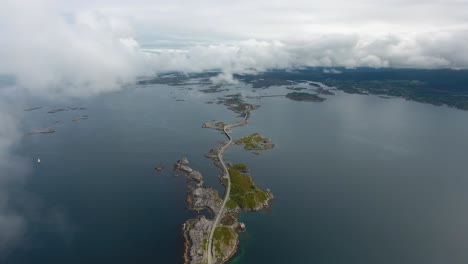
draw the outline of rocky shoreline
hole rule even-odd
[[[189,167],[189,162],[185,157],[174,164],[174,170],[178,173],[185,175],[188,185],[187,205],[188,209],[200,213],[201,210],[207,209],[213,212],[217,212],[221,205],[222,201],[217,191],[211,188],[205,188],[203,180],[203,176],[200,172]],[[184,263],[192,263],[190,264],[202,263],[206,259],[205,252],[206,242],[209,236],[213,221],[208,219],[203,215],[198,215],[198,217],[187,220],[184,224],[182,229],[185,242],[184,259]]]
[[[274,148],[275,144],[271,143],[271,139],[263,137],[259,133],[256,133],[252,134],[242,138],[235,141],[235,144],[239,145],[243,145],[246,150],[267,150],[273,148]]]
[[[198,171],[191,168],[188,159],[184,158],[174,163],[174,171],[185,176],[187,181],[187,208],[198,213],[197,217],[187,220],[183,225],[182,231],[184,239],[184,263],[189,264],[193,264],[206,263],[206,255],[209,236],[214,221],[201,214],[204,209],[214,213],[219,212],[222,202],[221,198],[215,189],[205,187],[203,180],[203,175]],[[245,225],[237,220],[237,216],[240,212],[247,211],[259,211],[268,208],[273,196],[271,192],[267,191],[267,197],[265,201],[257,203],[253,208],[243,208],[240,206],[226,207],[223,213],[221,223],[215,228],[213,248],[216,253],[215,263],[224,263],[234,256],[237,252],[239,244],[239,233],[246,230]],[[213,160],[214,164],[220,168],[220,163],[217,157],[218,149],[211,149],[207,157]],[[234,165],[229,165],[231,169]]]
[[[186,177],[188,185],[187,208],[198,213],[206,209],[214,213],[218,212],[222,203],[222,200],[215,189],[204,187],[203,177],[201,173],[191,168],[187,159],[183,158],[174,164],[174,170]],[[184,263],[191,264],[204,263],[206,260],[206,249],[210,231],[213,224],[213,220],[207,218],[201,214],[185,222],[182,229],[184,240]],[[237,232],[242,230],[241,225],[235,217],[231,217],[231,221],[225,221],[226,225],[222,226],[229,228],[233,237],[229,238],[229,243],[219,245],[219,250],[222,254],[224,262],[233,256],[236,252],[239,244]]]
[[[229,132],[234,127],[246,125],[250,116],[250,111],[258,108],[243,101],[239,93],[221,98],[218,103],[223,103],[230,110],[239,114],[244,119],[232,124],[225,124],[224,122],[204,123],[201,127],[215,129],[220,131],[228,137],[229,141],[223,142],[222,146],[210,150],[206,157],[212,159],[214,163],[222,172],[219,176],[219,180],[226,188],[225,197],[221,198],[215,189],[205,187],[202,174],[188,166],[189,162],[185,157],[174,164],[174,170],[179,173],[185,175],[188,183],[187,208],[196,212],[197,216],[184,222],[182,230],[184,239],[184,264],[225,263],[237,253],[239,242],[239,233],[246,230],[245,224],[238,221],[237,216],[240,212],[255,211],[263,210],[269,207],[269,202],[273,199],[273,195],[269,190],[265,191],[256,186],[251,176],[247,175],[248,169],[244,164],[228,164],[223,158],[223,152],[234,142]],[[261,142],[254,142],[262,145],[262,149],[270,149],[273,145],[266,139],[262,138]],[[203,209],[214,213],[213,220],[202,214]]]

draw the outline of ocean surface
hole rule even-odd
[[[275,197],[270,211],[242,214],[239,219],[246,223],[248,232],[242,234],[240,250],[231,263],[406,264],[468,264],[468,112],[454,109],[407,101],[398,98],[384,99],[377,96],[352,95],[337,91],[323,103],[299,102],[280,97],[249,98],[247,102],[262,105],[253,114],[248,126],[233,129],[233,137],[239,137],[255,132],[271,138],[276,147],[257,155],[236,146],[226,150],[226,160],[248,164],[258,187],[271,189]],[[217,179],[218,169],[203,155],[226,139],[218,131],[201,128],[202,123],[214,120],[234,123],[239,117],[222,105],[205,103],[222,95],[240,92],[246,95],[275,95],[291,92],[282,87],[254,91],[246,85],[231,86],[228,92],[208,94],[197,90],[207,88],[195,85],[185,86],[148,85],[130,88],[92,98],[45,105],[29,105],[45,107],[25,113],[20,125],[24,133],[34,129],[53,127],[57,132],[45,135],[25,135],[14,151],[31,165],[31,172],[24,182],[24,190],[31,201],[25,239],[5,258],[5,263],[181,263],[183,249],[182,224],[193,214],[185,209],[186,186],[184,177],[174,177],[171,166],[178,159],[186,155],[194,168],[202,172],[208,185],[224,192]],[[87,109],[50,113],[50,109],[79,105]],[[70,120],[80,115],[89,115],[88,119],[75,122]],[[153,170],[156,166],[166,167],[160,174]]]

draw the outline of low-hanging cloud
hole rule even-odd
[[[19,1],[10,1],[0,10],[0,56],[2,60],[0,64],[0,73],[13,74],[17,81],[17,86],[33,94],[55,96],[59,95],[70,96],[82,96],[91,95],[104,91],[108,91],[125,84],[131,83],[141,70],[140,56],[136,56],[138,45],[125,26],[114,21],[101,16],[97,13],[84,13],[68,15],[56,13],[53,5],[44,5],[44,3],[34,3]]]
[[[349,68],[362,67],[368,67],[383,68],[387,67],[406,68],[451,68],[455,69],[468,68],[468,47],[461,44],[468,40],[468,28],[458,28],[444,31],[378,36],[352,34],[348,35],[337,35],[311,36],[307,39],[299,41],[267,41],[253,40],[205,45],[200,45],[184,49],[145,49],[151,53],[150,61],[154,72],[167,71],[182,71],[193,72],[217,69],[223,72],[215,81],[229,80],[234,73],[252,73],[264,71],[270,69],[282,69],[302,67],[345,67]]]
[[[74,13],[64,13],[55,1],[40,2],[36,4],[22,1],[7,1],[6,7],[0,10],[0,32],[2,36],[0,40],[0,73],[15,75],[18,87],[29,94],[37,94],[41,96],[86,96],[114,90],[124,85],[133,83],[136,77],[167,71],[182,71],[193,72],[217,69],[224,73],[219,77],[229,81],[231,74],[306,66],[343,67],[402,67],[425,68],[468,68],[468,48],[465,44],[468,40],[468,26],[447,27],[417,32],[398,32],[383,34],[379,33],[359,32],[319,34],[314,33],[279,39],[254,39],[234,41],[221,41],[200,44],[192,43],[183,47],[141,47],[135,35],[134,23],[121,17],[110,17],[99,11],[82,11]]]

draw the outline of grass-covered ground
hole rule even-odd
[[[251,210],[257,209],[268,200],[269,196],[267,192],[260,189],[256,187],[251,177],[243,173],[239,168],[248,169],[242,164],[234,164],[229,168],[229,172],[231,179],[231,187],[230,198],[226,205],[228,209],[234,209],[238,207],[242,209]]]
[[[236,163],[238,164],[233,164],[231,167],[244,173],[248,172],[248,169],[246,165],[242,163]]]
[[[308,93],[304,92],[294,92],[286,94],[286,98],[288,98],[295,101],[299,101],[316,102],[322,102],[326,100],[326,99],[315,94]]]
[[[236,141],[235,143],[239,145],[244,145],[244,148],[248,150],[263,150],[270,149],[274,147],[274,144],[272,144],[270,139],[262,137],[259,133],[255,133],[248,136],[242,138]]]
[[[220,226],[216,227],[216,228],[213,235],[214,240],[214,244],[215,250],[218,254],[222,252],[222,248],[225,246],[229,246],[235,238],[235,236],[236,236],[234,232],[230,227],[224,226]]]

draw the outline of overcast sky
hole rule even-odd
[[[120,17],[129,21],[137,32],[139,37],[154,36],[179,37],[183,39],[193,39],[240,40],[252,38],[263,39],[283,40],[288,38],[307,37],[311,34],[383,34],[425,32],[433,30],[442,30],[453,27],[466,26],[468,15],[468,2],[461,0],[431,0],[427,1],[417,0],[410,1],[400,0],[382,0],[378,1],[368,0],[351,1],[337,0],[318,1],[314,0],[279,0],[274,1],[262,0],[252,1],[246,0],[232,1],[216,0],[194,1],[90,1],[77,1],[62,5],[62,9],[69,12],[96,10],[106,15]]]
[[[65,81],[72,84],[66,93],[77,94],[98,92],[131,80],[134,76],[168,70],[197,71],[216,68],[229,72],[238,72],[297,66],[340,66],[351,67],[368,66],[373,67],[468,68],[468,39],[468,0],[409,0],[356,0],[352,1],[336,0],[319,1],[311,0],[241,0],[235,1],[213,0],[196,1],[134,0],[72,0],[68,1],[46,0],[38,1],[6,0],[0,12],[0,55],[3,59],[0,63],[0,72],[9,72],[17,75],[23,86],[58,86]],[[158,51],[151,56],[142,54],[142,50]],[[85,82],[89,87],[85,89],[81,87]]]
[[[169,1],[155,0],[3,0],[0,5],[0,75],[14,75],[17,79],[16,86],[0,87],[0,259],[2,251],[19,241],[26,229],[24,216],[9,207],[10,194],[9,187],[12,183],[22,182],[27,172],[28,163],[10,153],[11,147],[19,140],[21,133],[17,128],[25,97],[59,98],[84,97],[118,89],[142,75],[153,75],[160,72],[177,70],[191,72],[220,68],[223,72],[217,80],[232,81],[232,74],[301,66],[355,67],[364,66],[377,67],[468,68],[468,0],[359,0],[228,0]]]
[[[86,93],[93,93],[131,80],[134,76],[168,70],[197,71],[216,68],[229,72],[298,66],[344,66],[349,67],[368,66],[373,67],[468,68],[468,0],[409,0],[356,0],[352,1],[336,0],[319,1],[311,0],[241,0],[235,1],[213,0],[196,1],[134,0],[72,0],[68,1],[46,0],[39,1],[7,0],[0,12],[0,56],[5,59],[0,62],[0,72],[15,73],[26,88],[31,83],[41,86],[59,85],[65,81],[74,85],[65,93],[82,94],[84,82],[89,86]],[[142,50],[158,51],[151,56],[142,54]]]

